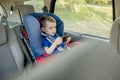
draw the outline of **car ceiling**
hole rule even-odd
[[[1,1],[9,1],[18,2],[22,2],[27,1],[29,0],[0,0]]]
[[[11,2],[12,4],[12,2],[17,3],[17,4],[22,3],[26,1],[30,1],[28,0],[0,0],[1,3],[7,2]]]

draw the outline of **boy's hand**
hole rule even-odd
[[[54,44],[57,46],[61,44],[62,42],[62,37],[59,37],[55,39]]]
[[[68,37],[66,41],[66,44],[70,42],[71,41],[71,37]]]

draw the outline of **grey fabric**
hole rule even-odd
[[[6,15],[1,15],[1,16],[0,20],[1,18],[0,23],[6,25],[7,25],[7,19]]]
[[[32,66],[32,62],[31,57],[26,47],[25,48],[25,44],[22,39],[23,39],[21,35],[22,35],[21,32],[21,27],[24,27],[22,26],[18,26],[14,28],[13,28],[17,36],[17,39],[22,50],[22,52],[25,56],[27,60],[27,64],[31,64]]]
[[[10,53],[12,53],[10,49],[11,48],[7,46],[9,46],[7,43],[6,45],[0,46],[0,80],[6,80],[6,78],[10,75],[14,74],[14,75],[18,72],[18,68],[14,59],[13,55]]]
[[[14,76],[18,73],[22,73],[24,69],[24,57],[22,51],[21,53],[21,49],[16,38],[16,36],[13,30],[8,28],[7,30],[6,28],[6,30],[8,34],[5,35],[4,36],[8,35],[6,36],[8,36],[8,41],[2,45],[0,45],[0,80],[10,80],[8,79]],[[0,38],[1,39],[3,36],[1,37]]]
[[[0,25],[0,45],[1,45],[7,42],[7,36],[6,27],[5,27],[2,25]]]
[[[60,54],[55,58],[50,61],[46,65],[40,66],[42,65],[37,65],[34,69],[27,74],[22,76],[23,77],[18,77],[20,78],[15,80],[120,80],[120,76],[119,78],[120,72],[120,55],[118,55],[116,51],[109,43],[103,42],[95,42],[87,41],[83,42],[78,46],[74,48],[71,50],[65,52],[65,54]]]
[[[21,18],[23,19],[24,16],[30,13],[31,13],[35,12],[34,7],[31,5],[19,5],[15,7],[19,10]]]
[[[120,80],[120,55],[118,55],[118,51],[120,51],[120,18],[119,18],[115,20],[112,27],[110,39],[110,43],[106,41],[100,40],[100,39],[98,40],[94,38],[91,38],[94,40],[91,40],[87,38],[87,40],[83,40],[79,42],[81,42],[80,45],[70,50],[65,52],[64,54],[59,54],[56,58],[52,59],[47,65],[40,66],[42,65],[37,65],[32,71],[27,74],[23,76],[18,78],[17,80]]]
[[[18,42],[17,37],[15,34],[14,30],[12,29],[8,29],[8,36],[9,40],[8,43],[11,51],[12,53],[10,54],[14,56],[13,57],[16,63],[18,70],[22,70],[23,68],[24,61],[24,57],[22,51]]]
[[[113,46],[117,49],[118,53],[120,53],[120,17],[118,18],[114,21],[114,22],[112,26],[110,37],[110,42],[112,45]]]

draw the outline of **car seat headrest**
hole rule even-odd
[[[37,57],[43,55],[45,52],[42,45],[42,34],[40,28],[40,24],[38,20],[36,19],[38,19],[44,15],[48,15],[54,17],[56,19],[56,23],[57,33],[58,34],[61,36],[65,35],[64,34],[64,25],[61,19],[56,15],[52,13],[32,13],[30,14],[25,16],[23,20],[23,23],[27,32],[29,39],[31,48],[35,56],[36,59]]]
[[[21,18],[23,19],[24,16],[28,14],[33,13],[35,12],[34,7],[31,5],[18,5],[14,7],[19,10]]]
[[[1,45],[7,42],[7,34],[6,27],[1,24],[0,25],[0,45]]]
[[[119,54],[120,52],[120,17],[118,18],[117,18],[114,22],[112,26],[110,37],[110,42],[117,50]]]
[[[31,13],[30,15],[34,16],[36,19],[40,19],[43,15],[53,16],[51,17],[55,18],[56,22],[57,33],[61,36],[65,35],[64,34],[64,24],[62,20],[55,14],[51,13]]]
[[[34,19],[34,17],[30,15],[26,15],[24,18],[23,23],[24,21],[24,25],[28,34],[29,39],[31,48],[34,54],[35,58],[43,54],[44,52],[42,45],[41,39],[41,35],[42,36],[40,32],[41,32],[40,27],[40,25],[36,19],[35,17]]]
[[[0,24],[7,25],[7,16],[5,15],[1,15],[0,22]]]

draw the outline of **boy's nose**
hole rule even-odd
[[[56,31],[56,29],[53,29],[53,31]]]

